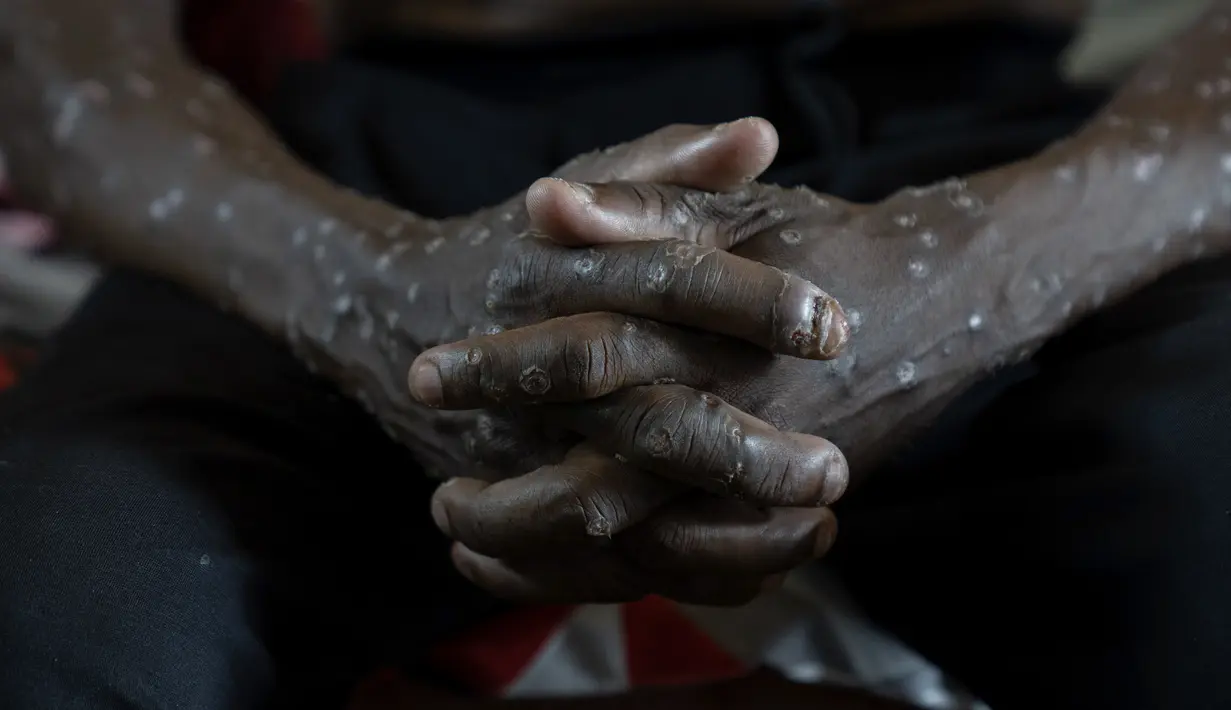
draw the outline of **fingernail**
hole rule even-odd
[[[438,497],[433,497],[431,504],[431,515],[435,524],[442,533],[450,536],[449,520],[446,508],[442,501]]]
[[[837,501],[844,493],[847,487],[849,479],[849,467],[843,454],[835,447],[831,447],[823,468],[824,479],[822,483],[820,505],[829,505]]]
[[[588,184],[564,181],[574,193],[578,200],[584,204],[592,204],[596,198],[594,190]]]
[[[411,394],[421,403],[430,407],[437,407],[443,405],[443,387],[438,365],[430,359],[419,362],[413,366],[410,378]]]
[[[836,539],[837,529],[836,519],[830,511],[826,511],[826,518],[822,523],[815,539],[814,554],[814,558],[820,558],[826,555],[833,545]]]
[[[819,321],[819,334],[824,340],[820,351],[821,357],[830,358],[835,356],[844,348],[850,337],[850,326],[843,310],[836,300],[827,297],[822,305]]]

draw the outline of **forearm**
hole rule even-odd
[[[415,416],[405,391],[403,367],[421,346],[414,334],[440,334],[450,320],[445,297],[424,283],[422,297],[411,303],[403,280],[410,281],[438,225],[337,188],[298,163],[238,99],[181,55],[165,26],[136,12],[147,3],[40,0],[5,4],[0,29],[15,41],[11,61],[0,69],[0,135],[23,196],[57,216],[67,236],[110,263],[132,266],[172,279],[213,302],[235,310],[276,337],[289,338],[307,364],[366,401],[410,443],[433,434]],[[401,253],[405,268],[381,270],[380,254]],[[397,303],[379,304],[365,294],[403,293]],[[395,342],[391,320],[411,321],[422,329],[399,328]]]
[[[857,362],[846,394],[835,405],[828,425],[856,459],[871,460],[890,438],[898,437],[998,364],[1022,358],[1081,317],[1133,291],[1180,264],[1231,248],[1231,135],[1227,56],[1231,35],[1224,30],[1229,3],[1225,1],[1199,24],[1149,61],[1104,111],[1076,136],[1027,161],[925,191],[905,191],[871,212],[877,221],[896,213],[895,224],[858,223],[854,231],[884,237],[885,254],[901,266],[899,271],[876,265],[833,290],[845,305],[860,310],[865,325],[853,341]]]
[[[235,307],[267,329],[281,331],[284,316],[292,310],[290,281],[312,277],[288,258],[295,230],[311,229],[315,236],[334,220],[329,242],[344,245],[362,225],[336,223],[341,214],[387,226],[394,212],[342,192],[300,165],[230,91],[186,60],[160,28],[131,19],[133,11],[149,3],[90,3],[50,1],[17,5],[3,21],[7,35],[17,38],[13,60],[4,70],[4,113],[0,129],[22,196],[55,214],[70,238],[110,262],[134,266],[169,277],[218,302]]]

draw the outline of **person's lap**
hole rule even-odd
[[[289,707],[338,707],[359,673],[453,627],[449,612],[464,613],[468,594],[480,605],[489,603],[450,571],[446,542],[425,512],[432,485],[358,406],[333,394],[262,333],[167,284],[130,273],[109,274],[49,347],[41,364],[0,402],[0,600],[0,705],[7,707],[263,707],[273,687],[312,698],[284,697]]]
[[[443,633],[484,613],[489,603],[449,572],[445,546],[425,514],[431,485],[364,413],[303,372],[287,353],[244,324],[156,280],[118,272],[109,276],[57,339],[40,368],[0,402],[0,636],[0,697],[13,707],[257,706],[276,685],[336,708],[347,686],[376,660],[413,657]],[[970,686],[995,707],[1216,707],[1227,691],[1217,665],[1228,656],[1231,538],[1231,444],[1223,434],[1231,413],[1231,260],[1188,269],[1071,332],[993,394],[971,396],[973,420],[921,436],[912,450],[839,508],[844,531],[831,563],[872,618]]]
[[[1050,344],[1029,363],[1004,373],[957,404],[931,434],[838,508],[842,529],[832,562],[852,594],[874,619],[964,683],[994,708],[1210,708],[1231,706],[1231,685],[1225,673],[1231,645],[1231,438],[1231,259],[1226,258],[1181,270]]]

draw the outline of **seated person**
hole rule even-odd
[[[337,16],[341,37],[413,18],[400,39],[365,43],[335,62],[286,69],[268,105],[268,117],[297,155],[177,47],[173,4],[138,0],[14,2],[0,21],[0,135],[17,186],[79,243],[116,264],[24,382],[0,403],[0,531],[8,542],[0,559],[0,695],[10,707],[339,707],[357,677],[390,658],[419,670],[436,642],[506,609],[495,599],[610,603],[657,595],[692,604],[741,604],[781,585],[783,574],[829,552],[840,514],[843,534],[825,563],[873,619],[996,708],[1217,707],[1231,701],[1220,661],[1231,655],[1226,475],[1231,311],[1227,305],[1231,144],[1226,61],[1229,3],[1217,6],[1139,70],[1102,110],[1021,58],[1054,57],[1055,43],[1008,30],[846,31],[833,7],[791,14],[791,3],[689,3],[649,36],[647,4],[495,4],[471,15],[445,2],[432,12],[363,4]],[[722,126],[674,126],[551,169],[568,158],[676,121]],[[576,42],[577,30],[601,26],[612,32]]]

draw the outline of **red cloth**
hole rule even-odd
[[[16,381],[17,374],[15,370],[4,356],[0,354],[0,390],[3,390],[13,385]]]
[[[642,687],[714,682],[744,676],[750,669],[686,615],[675,603],[658,597],[648,597],[637,602],[611,606],[591,605],[522,608],[479,626],[437,647],[432,657],[434,670],[486,696],[541,692],[561,685],[578,690],[609,692]]]
[[[325,36],[310,4],[304,0],[189,0],[185,6],[183,31],[184,41],[197,60],[226,79],[250,101],[259,104],[272,88],[282,67],[289,62],[323,58],[328,50]]]

